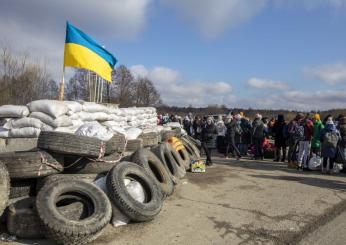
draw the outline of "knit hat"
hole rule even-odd
[[[316,121],[320,121],[320,114],[316,113],[314,116],[314,118]]]

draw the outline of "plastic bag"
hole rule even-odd
[[[77,135],[92,137],[97,138],[101,140],[107,141],[111,139],[112,138],[114,134],[109,130],[97,122],[93,122],[91,123],[86,123],[78,128],[76,132],[74,133]]]
[[[309,166],[308,164],[309,169],[314,170],[319,170],[321,169],[321,165],[322,161],[321,157],[315,154],[313,154],[311,159],[309,161]]]
[[[134,127],[127,129],[126,132],[127,139],[130,140],[137,139],[139,136],[140,135],[142,134],[142,130],[138,128],[132,128]]]
[[[27,106],[9,105],[3,105],[1,106],[0,107],[0,117],[2,118],[6,117],[13,118],[19,118],[28,116],[30,112]]]
[[[27,106],[29,107],[29,108],[31,112],[41,112],[49,115],[54,118],[57,118],[61,116],[66,114],[69,110],[68,106],[62,101],[52,100],[38,100],[30,102]]]

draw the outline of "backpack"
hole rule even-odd
[[[334,131],[327,131],[324,136],[323,140],[323,144],[328,147],[335,148],[337,147],[339,138],[338,135],[338,133]]]
[[[300,125],[302,126],[298,126],[296,131],[294,133],[293,138],[296,140],[304,140],[305,137],[304,130],[305,129],[304,126]]]

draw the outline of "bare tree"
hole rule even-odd
[[[136,106],[153,106],[162,104],[161,98],[159,93],[152,82],[152,81],[146,78],[139,78],[136,82],[134,88],[135,86],[134,93],[134,102]]]
[[[89,96],[88,85],[89,84],[88,77],[88,71],[84,69],[75,69],[75,71],[74,75],[73,75],[65,86],[65,93],[66,99],[71,100],[84,100],[88,101],[89,100]]]
[[[133,77],[131,73],[127,67],[123,65],[121,65],[113,72],[112,77],[113,82],[110,87],[110,97],[111,97],[110,101],[113,102],[119,103],[120,105],[124,107],[133,105],[133,99],[134,81]]]
[[[0,51],[0,104],[25,104],[30,101],[43,98],[52,99],[57,97],[58,93],[58,88],[56,83],[50,77],[45,65],[38,60],[33,59],[28,53],[15,54],[9,47],[3,46]]]

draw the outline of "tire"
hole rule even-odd
[[[178,184],[181,177],[179,170],[179,167],[175,159],[172,154],[172,149],[169,143],[163,143],[153,148],[152,151],[161,161],[165,166],[174,184]]]
[[[10,185],[10,197],[8,198],[12,199],[27,196],[32,196],[36,194],[36,179],[29,179],[25,180],[12,180]]]
[[[47,231],[47,236],[53,239],[59,244],[71,244],[75,245],[88,243],[96,239],[101,233],[103,228],[107,225],[111,218],[111,205],[105,193],[97,187],[92,184],[76,180],[59,180],[44,186],[38,194],[36,201],[37,212]],[[89,216],[77,221],[64,216],[59,211],[57,205],[67,199],[69,200],[74,198],[93,207],[92,214]]]
[[[146,173],[145,169],[135,163],[127,162],[121,162],[110,171],[107,177],[107,189],[108,189],[110,198],[114,205],[125,215],[131,220],[136,222],[140,222],[152,220],[161,211],[162,205],[162,199],[163,197],[159,186],[156,184],[154,179],[150,175]],[[126,178],[137,181],[141,184],[145,192],[146,197],[144,202],[140,202],[134,199],[127,190],[124,181]]]
[[[167,169],[166,169],[164,165],[161,161],[162,160],[158,159],[154,153],[147,149],[141,149],[137,151],[131,156],[131,162],[133,162],[139,165],[144,168],[147,172],[148,173],[152,175],[156,181],[157,184],[159,185],[164,196],[171,196],[174,191],[174,186]]]
[[[75,174],[99,174],[107,172],[118,162],[120,161],[121,157],[122,156],[117,153],[113,153],[113,154],[106,156],[99,160],[90,158],[73,156],[66,156],[64,160],[65,166],[64,173]]]
[[[190,156],[190,159],[193,160],[198,160],[202,157],[200,157],[200,152],[196,146],[187,139],[183,137],[182,139],[181,137],[181,140],[183,144]]]
[[[38,148],[45,149],[54,152],[73,155],[92,157],[103,157],[105,153],[107,147],[105,142],[96,138],[91,137],[83,136],[67,133],[50,131],[49,132],[43,131],[40,135],[38,139]]]
[[[45,228],[38,215],[35,206],[36,197],[30,197],[18,201],[10,205],[8,209],[7,222],[7,229],[10,234],[16,236],[20,238],[29,239],[37,239],[45,237]],[[58,208],[60,213],[64,216],[71,218],[75,220],[79,220],[84,215],[85,211],[83,203],[77,201]]]
[[[110,140],[106,142],[106,150],[105,154],[107,155],[117,152],[115,153],[120,153],[124,152],[125,148],[125,146],[126,140],[124,135],[122,134],[114,134],[114,135]]]
[[[134,152],[143,147],[143,140],[141,139],[135,139],[133,140],[128,140],[127,143],[125,151],[128,152]]]
[[[179,153],[180,157],[181,160],[184,166],[185,170],[191,169],[190,168],[190,166],[191,160],[189,155],[181,140],[176,137],[173,137],[168,140],[168,144],[169,142],[173,148],[174,149]]]
[[[58,162],[51,155],[44,151],[34,151],[30,152],[16,152],[0,154],[0,161],[6,164],[8,170],[11,178],[22,179],[35,178],[42,177],[61,172],[63,171],[63,166]]]
[[[84,181],[88,183],[92,183],[99,178],[105,176],[101,174],[57,174],[55,175],[51,175],[47,177],[38,179],[37,181],[36,190],[37,194],[43,187],[43,186],[47,185],[55,181],[65,180],[69,181],[70,180],[79,180]]]
[[[185,163],[184,161],[178,152],[169,144],[168,143],[167,147],[174,159],[176,164],[177,164],[177,175],[179,179],[184,178],[186,174]]]
[[[169,138],[174,137],[176,136],[176,132],[172,130],[162,130],[161,133],[161,141],[163,142],[168,140]]]
[[[7,205],[9,199],[10,187],[10,181],[9,174],[6,167],[4,163],[0,162],[0,216],[1,216]]]
[[[185,138],[195,145],[197,148],[201,147],[201,142],[198,140],[188,135],[184,136],[184,138]]]
[[[149,132],[151,133],[146,133],[141,135],[140,137],[143,141],[143,147],[149,147],[157,145],[159,141],[158,134],[155,132]]]

